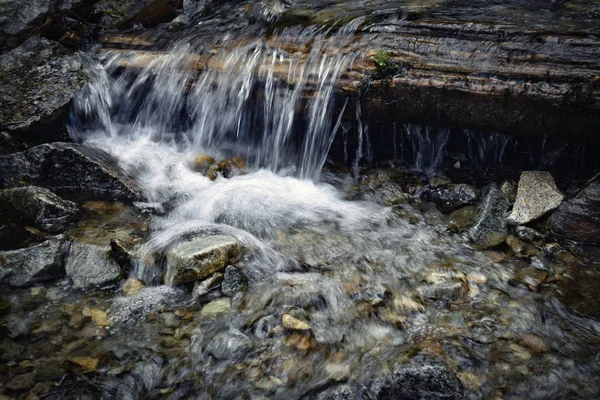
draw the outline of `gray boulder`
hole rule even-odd
[[[228,262],[237,258],[240,252],[239,244],[235,238],[228,236],[218,235],[198,238],[176,244],[168,250],[167,254],[168,270],[167,279],[172,280],[174,284],[179,284],[201,280],[206,278],[219,271],[224,269]]]
[[[64,256],[66,252],[67,244],[63,236],[51,239],[39,245],[28,248],[11,251],[0,252],[0,283],[18,287],[23,287],[30,286],[47,281],[61,278],[65,275]]]
[[[102,286],[114,283],[120,279],[121,275],[121,269],[117,263],[109,257],[110,247],[106,247],[80,243],[72,243],[67,258],[65,266],[66,273],[73,283],[74,288],[81,289],[85,289]]]
[[[566,237],[572,240],[591,243],[600,243],[600,182],[595,182],[583,189],[578,195],[562,204],[554,214],[550,217],[550,225],[553,232]]]
[[[77,205],[71,201],[65,200],[56,195],[47,189],[37,187],[30,186],[18,188],[0,190],[0,220],[13,222],[20,221],[33,226],[43,231],[56,233],[66,230],[72,222],[78,218],[80,211]]]
[[[435,203],[439,210],[445,213],[449,213],[461,207],[474,204],[478,201],[480,193],[478,189],[473,186],[465,184],[449,184],[426,189],[423,194],[423,198],[428,201]]]
[[[537,219],[549,212],[559,207],[565,197],[558,189],[552,176],[548,171],[526,171],[521,174],[518,186],[517,196],[511,213],[508,218],[509,224],[516,225],[520,225],[528,223]]]
[[[253,349],[253,343],[249,337],[237,330],[232,330],[221,333],[214,337],[206,346],[206,352],[219,360],[235,359],[239,359]]]
[[[17,133],[24,141],[49,142],[68,138],[65,126],[68,119],[72,99],[84,86],[88,80],[88,76],[83,55],[68,50],[58,43],[39,37],[31,37],[18,47],[0,56],[0,130]]]
[[[483,190],[482,199],[477,208],[473,223],[468,232],[469,237],[472,242],[479,247],[486,248],[496,246],[504,242],[508,235],[506,218],[508,209],[510,205],[504,194],[500,190],[496,184],[490,184]]]
[[[119,169],[117,160],[107,153],[101,150],[74,143],[52,143],[36,146],[23,152],[0,156],[0,187],[28,186],[32,185],[44,187],[62,196],[84,200],[119,200],[132,201],[137,200],[141,197],[137,188],[127,176]]]

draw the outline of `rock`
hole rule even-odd
[[[317,343],[315,339],[311,333],[307,332],[296,331],[285,337],[285,345],[292,347],[302,351],[306,351],[317,348]]]
[[[327,389],[313,397],[320,400],[373,399],[383,400],[400,399],[459,399],[463,397],[464,390],[459,380],[446,366],[426,361],[414,361],[410,365],[399,367],[391,374],[376,378],[369,382],[364,382],[358,385],[346,384]]]
[[[535,220],[541,217],[547,213],[559,207],[565,197],[558,189],[551,174],[545,171],[524,171],[521,175],[519,182],[517,195],[512,212],[507,219],[509,223],[515,225],[521,225]]]
[[[84,372],[93,372],[97,370],[99,362],[99,359],[90,357],[83,356],[79,356],[71,359],[69,361],[79,366],[83,369]]]
[[[500,189],[507,199],[512,203],[516,200],[518,187],[516,183],[512,181],[504,181],[500,187]]]
[[[64,256],[66,253],[67,244],[64,237],[60,236],[33,247],[11,251],[0,252],[0,283],[18,287],[29,286],[42,282],[61,278],[65,275]]]
[[[531,242],[539,240],[543,240],[545,237],[543,234],[532,228],[524,226],[520,226],[516,227],[515,232],[518,238]]]
[[[177,12],[174,6],[175,2],[168,0],[105,0],[96,4],[96,13],[101,15],[101,24],[108,27],[112,27],[120,29],[128,29],[140,25],[146,28],[155,26],[161,23],[172,21],[177,16]]]
[[[454,211],[450,214],[448,222],[448,229],[453,232],[457,233],[461,233],[467,230],[471,227],[475,213],[477,208],[474,206],[467,206]]]
[[[29,373],[21,374],[14,377],[7,382],[5,388],[12,391],[22,391],[30,389],[34,386],[34,378],[35,374],[32,372]]]
[[[8,315],[5,319],[4,317],[0,326],[5,332],[6,336],[14,339],[19,337],[23,337],[29,334],[31,322],[30,318],[25,318],[19,317],[13,314],[14,315]]]
[[[66,127],[72,100],[88,81],[88,77],[83,54],[71,52],[58,43],[38,37],[31,37],[18,47],[0,56],[0,129],[17,134],[22,139],[31,142],[50,142],[68,138]]]
[[[121,277],[121,269],[108,255],[109,247],[97,246],[88,244],[76,243],[72,243],[70,248],[65,267],[67,276],[71,279],[74,287],[78,289],[86,289],[114,283]]]
[[[124,283],[122,289],[123,293],[127,296],[135,296],[145,287],[144,283],[136,279],[132,278],[128,278]]]
[[[449,281],[447,282],[442,282],[436,283],[420,286],[417,290],[422,297],[430,299],[439,300],[450,300],[454,301],[461,297],[464,290],[463,286],[461,282],[453,281]]]
[[[479,198],[479,190],[471,185],[463,184],[449,184],[426,189],[423,194],[423,198],[436,204],[440,211],[444,213],[449,213],[452,211],[465,206],[475,204]]]
[[[121,268],[123,274],[126,274],[129,270],[131,266],[132,261],[135,255],[131,249],[131,246],[123,240],[119,239],[112,239],[110,242],[110,256]]]
[[[63,199],[51,192],[50,190],[38,187],[29,186],[18,188],[0,190],[0,220],[12,222],[20,221],[24,224],[33,226],[43,231],[55,233],[61,232],[67,229],[71,223],[75,221],[79,215],[79,208],[75,203]]]
[[[266,316],[257,321],[254,327],[254,334],[257,338],[261,339],[265,339],[272,336],[273,329],[280,324],[277,318],[271,315],[270,316]]]
[[[181,302],[184,292],[178,289],[164,285],[160,286],[142,288],[136,296],[126,297],[119,297],[114,299],[108,311],[109,318],[109,322],[112,326],[118,323],[137,323],[139,319],[144,317],[151,313],[166,309],[172,309],[177,304]]]
[[[223,313],[229,313],[231,309],[231,300],[228,298],[221,298],[223,299],[218,299],[211,302],[202,308],[201,313],[202,318],[210,318]]]
[[[533,354],[542,353],[548,351],[548,347],[544,339],[536,335],[532,334],[528,334],[523,337],[520,343],[520,345],[530,350]]]
[[[221,272],[217,272],[210,277],[203,281],[195,283],[192,293],[192,298],[197,301],[201,301],[205,299],[209,293],[213,291],[218,288],[223,280],[224,276]]]
[[[534,290],[545,281],[548,276],[548,273],[534,267],[529,267],[521,270],[517,273],[514,279],[519,282],[523,283],[529,287],[530,289]]]
[[[106,312],[102,310],[85,307],[82,312],[82,315],[91,318],[94,325],[101,328],[106,327],[110,325],[108,322]]]
[[[221,333],[211,340],[206,347],[206,351],[218,360],[235,359],[239,359],[252,350],[253,346],[251,339],[238,330],[229,330],[231,331]]]
[[[507,228],[506,217],[507,211],[509,207],[509,203],[505,196],[498,188],[496,184],[490,184],[483,190],[482,199],[476,211],[472,226],[469,231],[469,236],[472,242],[476,245],[483,248],[487,248],[496,246],[504,242],[508,234]]]
[[[226,267],[223,280],[221,284],[221,291],[225,296],[233,297],[237,293],[246,290],[248,285],[248,281],[247,277],[240,272],[239,269],[230,265]]]
[[[28,186],[32,185],[44,187],[62,196],[84,200],[116,200],[133,201],[140,197],[138,189],[125,175],[118,167],[118,160],[102,150],[89,147],[80,144],[59,142],[37,146],[23,152],[0,156],[0,187]]]
[[[600,243],[600,182],[594,182],[582,190],[578,195],[562,204],[554,214],[550,217],[550,225],[553,232],[575,241],[591,243]]]
[[[282,324],[284,328],[292,330],[305,331],[311,330],[312,328],[308,323],[292,316],[288,314],[284,314],[282,317]]]
[[[526,248],[526,244],[515,236],[509,235],[506,239],[506,243],[514,253],[519,254],[524,252]]]
[[[220,236],[218,235],[194,239],[177,244],[167,251],[167,258],[169,271],[167,279],[172,280],[174,284],[179,284],[201,280],[225,268],[225,267],[230,260],[235,260],[239,255],[239,244],[235,238],[228,236]]]

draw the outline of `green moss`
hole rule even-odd
[[[371,57],[371,59],[376,65],[379,73],[385,77],[389,77],[399,71],[399,67],[396,63],[391,60],[387,51],[386,50],[378,49],[375,56]]]
[[[112,0],[110,7],[105,10],[105,13],[110,16],[116,18],[125,17],[130,6],[130,4],[125,0],[114,0],[113,2]]]

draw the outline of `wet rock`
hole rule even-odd
[[[182,242],[177,244],[167,251],[167,257],[170,274],[174,283],[179,284],[201,280],[225,268],[228,262],[233,261],[239,256],[239,244],[235,238],[228,236],[217,236],[192,239],[191,241]]]
[[[417,290],[422,297],[435,300],[456,300],[460,298],[463,294],[464,288],[461,282],[451,281],[447,282],[442,282],[436,283],[420,286]]]
[[[0,187],[28,186],[33,185],[44,187],[62,196],[84,200],[89,199],[120,200],[133,201],[140,197],[139,191],[118,167],[118,161],[104,151],[73,143],[52,143],[33,147],[23,152],[0,156]]]
[[[534,290],[545,281],[548,276],[548,273],[534,267],[530,267],[519,270],[514,279],[515,281],[523,283],[529,287],[530,289]]]
[[[21,222],[28,225],[31,225],[43,231],[55,233],[61,232],[67,229],[71,223],[75,221],[79,215],[79,209],[75,203],[61,198],[50,191],[50,190],[38,187],[29,186],[18,188],[0,190],[0,220],[12,222]]]
[[[221,282],[223,281],[224,277],[223,273],[217,272],[210,277],[203,281],[195,283],[192,293],[192,297],[197,301],[201,301],[205,299],[209,293],[220,287]]]
[[[520,345],[528,349],[532,352],[537,354],[538,353],[542,353],[547,351],[548,347],[544,339],[536,335],[532,334],[528,334],[523,337],[520,343]]]
[[[518,226],[515,230],[517,237],[523,240],[531,242],[539,240],[543,240],[545,236],[543,234],[536,230],[532,228],[524,226]]]
[[[519,182],[517,196],[511,213],[508,218],[509,223],[515,225],[521,225],[535,220],[541,217],[547,213],[559,207],[565,197],[558,189],[551,174],[545,171],[526,171],[521,174]]]
[[[461,207],[474,204],[479,200],[479,190],[471,185],[463,184],[449,184],[427,189],[423,192],[423,198],[436,204],[439,210],[445,213],[449,213]]]
[[[516,199],[517,195],[518,187],[516,183],[512,181],[504,181],[500,187],[500,189],[507,199],[513,204]]]
[[[128,278],[124,283],[122,289],[123,293],[127,296],[135,296],[145,287],[144,283],[136,279],[132,278]]]
[[[201,313],[202,318],[210,318],[223,313],[229,313],[231,310],[231,300],[228,298],[224,298],[222,299],[218,299],[211,302],[202,308]]]
[[[75,364],[83,369],[84,372],[93,372],[97,370],[100,359],[89,357],[83,356],[79,356],[73,358],[69,360],[71,363]]]
[[[121,297],[114,299],[112,304],[109,309],[108,314],[111,325],[118,323],[135,323],[140,319],[151,313],[170,308],[181,302],[184,292],[175,288],[163,285],[164,286],[148,287],[144,288],[137,295],[130,297]]]
[[[285,337],[285,343],[286,345],[297,349],[302,351],[306,351],[317,348],[317,343],[313,335],[309,332],[296,331]]]
[[[5,333],[9,338],[13,338],[23,337],[29,334],[30,327],[31,323],[31,318],[26,318],[20,317],[16,315],[10,315],[4,318],[0,326]]]
[[[14,377],[8,381],[5,387],[9,390],[14,391],[23,391],[31,388],[34,384],[34,373],[30,372],[30,373],[21,374]]]
[[[66,274],[71,280],[75,288],[80,289],[88,289],[114,283],[121,278],[121,269],[108,255],[109,247],[98,246],[80,243],[72,243],[67,258],[65,266]]]
[[[472,242],[476,245],[483,248],[487,248],[496,246],[504,242],[508,234],[507,229],[506,217],[509,206],[509,202],[504,195],[498,188],[496,184],[492,184],[484,188],[481,201],[477,208],[472,226],[469,231],[469,236]]]
[[[288,314],[284,314],[282,317],[282,324],[284,328],[292,330],[303,331],[307,331],[312,329],[310,325],[304,321],[303,321]]]
[[[65,126],[70,108],[70,104],[76,93],[82,89],[88,79],[84,59],[81,53],[72,53],[58,43],[38,37],[31,37],[18,47],[0,56],[0,117],[0,130],[17,133],[23,140],[35,142],[63,140],[68,137]],[[22,2],[10,1],[10,3],[24,4]]]
[[[66,242],[63,236],[51,239],[39,245],[33,247],[12,251],[0,252],[0,283],[19,287],[24,286],[30,286],[38,283],[60,278],[65,275],[65,268],[63,260],[66,252]]]
[[[594,182],[582,190],[578,195],[562,204],[555,213],[551,216],[550,221],[551,228],[554,233],[567,237],[569,239],[582,242],[600,243],[600,182]]]
[[[507,237],[506,242],[507,244],[513,252],[519,254],[524,252],[526,248],[526,244],[515,236],[511,235]]]
[[[241,292],[246,290],[248,286],[248,281],[247,277],[240,272],[238,268],[230,265],[226,267],[223,280],[221,283],[221,291],[225,296],[233,297],[236,293]]]
[[[271,316],[266,316],[257,321],[254,327],[254,334],[257,338],[261,339],[265,339],[272,336],[274,328],[280,324],[278,320],[275,316],[269,315]]]
[[[477,208],[474,206],[467,206],[454,211],[450,214],[448,222],[448,229],[453,232],[457,233],[461,233],[469,229],[472,225],[475,214]]]
[[[146,28],[155,26],[161,23],[172,21],[177,16],[177,12],[174,6],[175,2],[168,0],[105,0],[96,4],[96,14],[101,15],[101,24],[108,27],[112,27],[120,29],[128,29],[140,25]]]
[[[120,266],[122,271],[124,274],[128,272],[131,266],[132,261],[135,255],[131,249],[131,246],[123,240],[119,239],[112,239],[110,242],[110,257]]]
[[[249,337],[237,330],[231,330],[219,334],[206,345],[206,352],[210,354],[218,360],[235,359],[239,359],[252,350],[253,344]]]

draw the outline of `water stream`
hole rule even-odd
[[[574,274],[599,263],[589,249],[581,250],[576,261],[554,255],[540,245],[528,244],[527,255],[474,249],[463,234],[451,234],[447,229],[448,216],[418,199],[409,188],[412,177],[424,180],[438,176],[454,134],[450,129],[398,123],[385,133],[393,142],[393,158],[399,160],[410,153],[409,168],[401,170],[379,169],[365,172],[364,165],[375,163],[373,131],[359,109],[349,111],[350,101],[335,95],[339,77],[353,68],[353,61],[368,49],[353,40],[364,19],[358,18],[338,28],[286,26],[266,40],[243,40],[214,56],[219,62],[199,69],[189,66],[201,45],[182,38],[172,43],[168,52],[147,61],[120,51],[99,53],[94,69],[94,81],[77,100],[72,114],[71,133],[76,140],[111,153],[142,190],[147,208],[155,210],[149,221],[147,240],[139,245],[130,277],[144,281],[147,287],[131,298],[117,290],[108,294],[65,294],[60,286],[52,291],[56,302],[41,311],[51,320],[58,303],[105,309],[111,322],[108,332],[79,344],[81,354],[102,354],[100,372],[88,382],[65,380],[58,398],[174,399],[219,398],[316,398],[318,392],[345,382],[367,382],[415,359],[440,360],[459,376],[467,398],[589,398],[600,396],[600,322],[561,301],[568,284],[557,279],[542,286],[537,280],[541,272],[547,277]],[[187,289],[174,285],[160,255],[185,238],[226,234],[236,238],[244,250],[237,266],[249,279],[248,290],[230,298],[194,300]],[[464,131],[466,158],[475,166],[491,162],[502,164],[515,139],[501,135],[481,136]],[[356,147],[344,150],[347,169],[324,168],[333,142],[347,142],[349,134],[358,136]],[[285,313],[310,323],[311,333],[284,332],[279,323]],[[209,300],[227,308],[208,317],[201,311]],[[289,54],[277,38],[295,38],[296,51]],[[355,114],[356,121],[342,121],[343,114]],[[224,159],[227,167],[209,170]],[[66,328],[65,337],[77,329]]]

